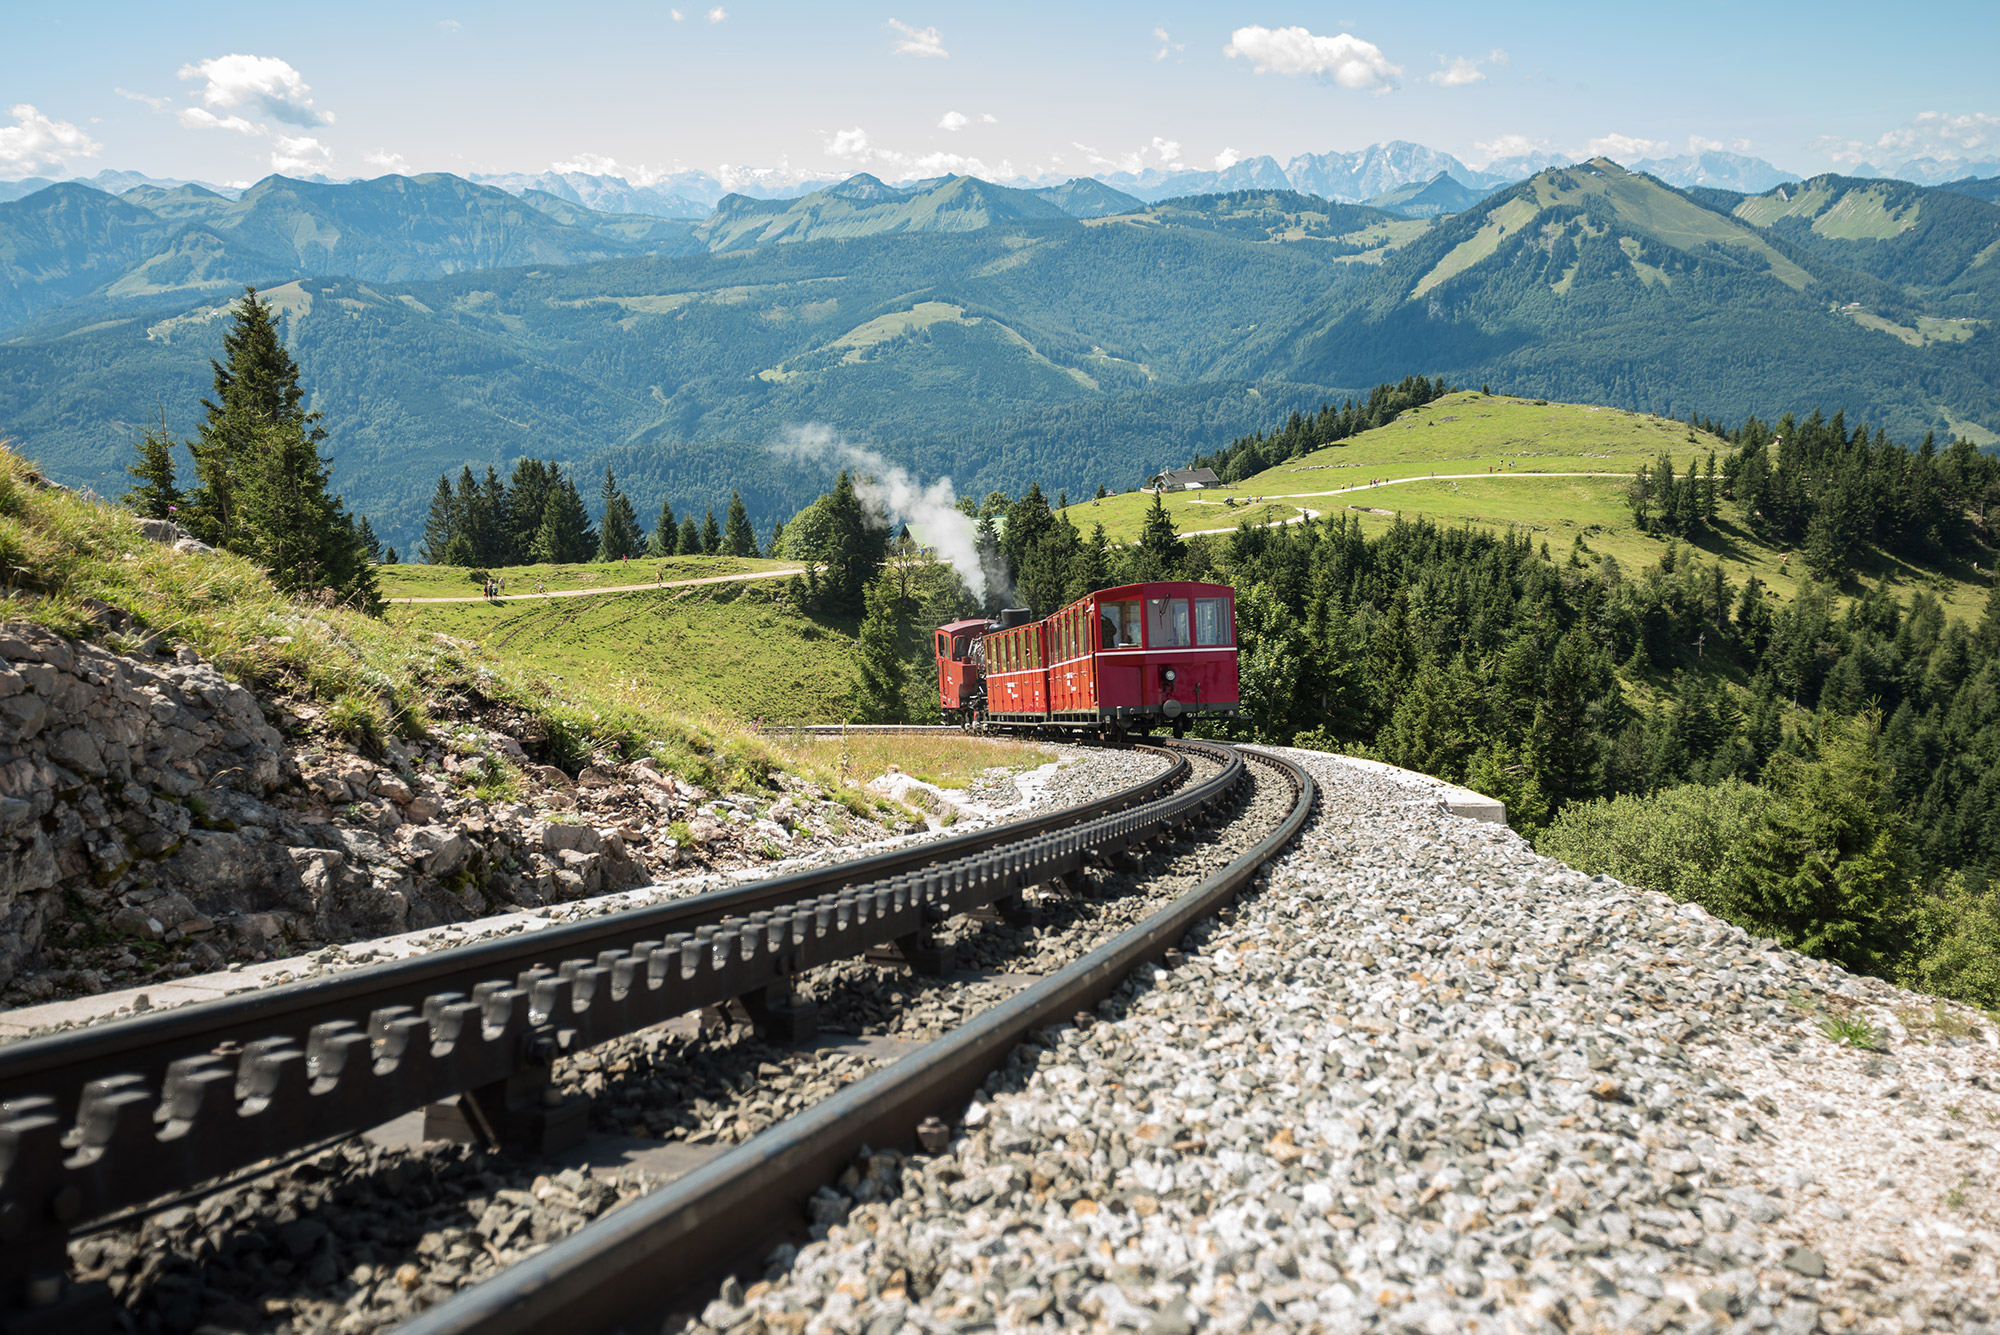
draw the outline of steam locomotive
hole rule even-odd
[[[1097,591],[1036,622],[1025,609],[1007,609],[998,620],[968,619],[941,626],[934,633],[940,706],[945,722],[973,729],[1095,732],[1110,739],[1169,726],[1176,738],[1184,735],[1189,720],[1203,715],[1233,717],[1238,713],[1238,661],[1232,587],[1198,582],[1151,582]]]

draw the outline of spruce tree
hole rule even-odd
[[[679,555],[695,555],[701,552],[701,531],[691,513],[681,523],[677,548]]]
[[[459,519],[458,533],[465,539],[464,560],[451,563],[481,567],[490,563],[494,542],[492,516],[486,495],[475,478],[470,466],[462,466],[456,489],[456,500]]]
[[[679,532],[677,522],[668,499],[663,498],[655,524],[647,540],[647,556],[656,559],[671,557],[678,552]]]
[[[1143,522],[1135,559],[1135,579],[1140,582],[1175,579],[1179,577],[1186,548],[1164,506],[1162,496],[1156,492]]]
[[[357,536],[368,559],[375,564],[383,564],[384,549],[367,516],[360,516],[357,526]]]
[[[522,458],[516,462],[507,486],[507,516],[509,527],[509,550],[515,562],[528,561],[542,524],[543,515],[551,490],[560,479],[560,471],[555,464],[532,458]]]
[[[732,490],[722,542],[722,549],[726,554],[737,557],[757,557],[759,553],[754,533],[752,529],[739,491]]]
[[[823,505],[827,519],[822,553],[826,569],[823,585],[830,608],[840,612],[862,611],[866,588],[882,565],[886,554],[882,531],[871,526],[848,471],[842,469],[830,494],[815,504]]]
[[[862,721],[873,723],[906,722],[904,696],[906,666],[901,649],[906,618],[896,582],[886,571],[865,587],[865,611],[859,634],[858,654],[861,682],[858,706]]]
[[[602,562],[618,562],[643,553],[643,540],[636,513],[628,497],[618,488],[613,471],[607,467],[601,493],[604,515],[600,530],[597,559]]]
[[[721,549],[721,534],[720,527],[713,513],[713,508],[709,507],[706,512],[704,522],[701,529],[701,550],[708,555],[718,554]]]
[[[294,593],[331,589],[341,600],[372,610],[379,601],[375,573],[357,529],[338,496],[328,492],[328,466],[311,436],[296,422],[268,423],[243,443],[247,465],[235,488],[235,549],[266,567],[278,588]]]
[[[481,565],[508,566],[520,564],[520,557],[514,538],[511,499],[506,485],[493,465],[489,464],[480,485],[484,545],[479,557]]]
[[[126,471],[136,480],[121,498],[124,504],[142,517],[157,519],[179,518],[178,511],[185,503],[185,498],[177,486],[173,450],[176,444],[166,430],[163,408],[159,424],[143,431],[136,447],[137,460]]]
[[[441,475],[426,520],[420,555],[425,563],[435,565],[447,564],[446,553],[460,529],[458,501],[447,475]]]
[[[215,398],[202,400],[207,416],[190,448],[194,456],[197,485],[188,498],[184,522],[202,539],[233,550],[236,530],[236,489],[252,462],[248,454],[266,439],[266,426],[295,427],[315,449],[325,436],[318,414],[305,412],[297,365],[283,346],[275,308],[260,300],[255,288],[246,287],[244,296],[234,308],[231,327],[224,333],[224,359],[211,361]]]
[[[551,489],[544,508],[542,522],[532,545],[531,556],[536,563],[573,563],[585,561],[595,554],[596,536],[589,526],[588,514],[572,479],[564,478]]]
[[[785,528],[784,521],[774,518],[771,532],[764,546],[763,550],[765,555],[774,559],[778,559],[783,551]]]

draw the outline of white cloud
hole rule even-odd
[[[839,131],[826,143],[826,152],[830,156],[847,160],[865,160],[870,154],[868,137],[864,129],[859,126]]]
[[[911,154],[875,145],[861,126],[837,132],[825,140],[824,149],[827,155],[856,167],[873,166],[890,179],[904,179],[952,174],[976,175],[994,179],[1008,179],[1016,174],[1013,164],[1006,160],[991,165],[976,157],[945,151]]]
[[[1156,27],[1153,31],[1153,38],[1161,44],[1153,59],[1157,61],[1163,61],[1169,58],[1173,53],[1185,50],[1185,43],[1172,43],[1169,32],[1161,27]]]
[[[1512,61],[1507,51],[1500,48],[1494,48],[1489,54],[1487,58],[1488,63],[1503,67],[1508,67]]]
[[[1852,164],[1871,158],[1884,159],[1884,166],[1897,159],[1930,158],[1951,161],[1988,156],[2000,150],[2000,116],[1978,113],[1959,114],[1925,110],[1910,121],[1879,136],[1873,143],[1824,137],[1814,145],[1837,162]]]
[[[201,100],[205,107],[230,111],[243,109],[258,117],[308,129],[333,123],[333,114],[314,107],[309,88],[300,73],[281,58],[232,54],[184,66],[179,72],[180,79],[205,79]]]
[[[1218,171],[1226,170],[1242,159],[1242,155],[1232,147],[1225,147],[1213,160],[1214,169]]]
[[[1474,146],[1488,161],[1523,157],[1535,152],[1547,149],[1548,145],[1546,140],[1532,140],[1521,134],[1504,134],[1490,141],[1475,142]]]
[[[892,19],[886,25],[904,35],[893,46],[892,51],[897,54],[907,54],[922,57],[948,58],[949,53],[944,49],[940,30],[934,26],[919,29]]]
[[[183,108],[178,114],[178,119],[184,127],[194,129],[222,129],[253,136],[268,133],[264,128],[236,115],[219,117],[201,107]]]
[[[1586,155],[1591,157],[1604,156],[1625,163],[1656,157],[1671,151],[1670,142],[1643,139],[1616,133],[1589,140],[1586,146]]]
[[[1228,58],[1243,57],[1251,60],[1256,73],[1272,72],[1289,76],[1312,75],[1327,78],[1347,88],[1389,90],[1403,70],[1389,62],[1378,46],[1347,33],[1323,37],[1298,26],[1274,30],[1257,25],[1237,28],[1223,54]]]
[[[684,15],[682,11],[676,8],[670,8],[668,12],[672,21],[678,23],[684,21]]]
[[[462,30],[463,26],[459,21],[449,18],[437,20],[436,26],[441,30],[447,32],[456,32]]]
[[[1429,82],[1447,87],[1467,85],[1482,80],[1486,77],[1479,67],[1479,62],[1463,56],[1452,58],[1448,61],[1445,57],[1439,55],[1438,59],[1443,68],[1426,76]]]
[[[380,169],[386,174],[409,174],[410,168],[406,160],[399,154],[379,148],[364,155],[364,162]]]
[[[94,157],[103,147],[75,124],[50,119],[31,104],[21,103],[10,108],[15,124],[0,127],[0,172],[29,176],[40,170],[58,168],[70,159]]]
[[[938,123],[938,128],[954,132],[961,129],[970,122],[970,118],[954,110],[946,112]]]
[[[611,157],[585,152],[569,160],[551,163],[549,170],[559,173],[578,173],[596,176],[616,177],[632,185],[644,187],[655,183],[669,173],[640,164],[626,165]]]
[[[1741,153],[1748,153],[1752,147],[1752,141],[1744,137],[1733,141],[1712,140],[1698,135],[1691,135],[1688,140],[1688,153],[1697,155],[1712,151],[1727,151]]]
[[[155,97],[121,88],[114,88],[115,94],[123,98],[144,104],[156,112],[165,111],[171,104],[171,97]]]
[[[719,24],[727,19],[727,11],[719,5],[710,9],[707,14],[707,20],[712,24]]]
[[[990,124],[994,124],[998,123],[998,117],[991,113],[981,113],[979,118],[982,123]]]
[[[273,171],[286,174],[324,172],[332,166],[333,158],[330,148],[317,138],[303,136],[293,137],[280,134],[274,137],[274,149],[269,160]]]
[[[1114,157],[1103,155],[1089,145],[1073,141],[1073,146],[1085,154],[1089,162],[1096,166],[1135,174],[1152,166],[1169,172],[1189,169],[1180,161],[1181,143],[1156,135],[1149,143],[1132,152]]]

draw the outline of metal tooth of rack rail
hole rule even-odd
[[[946,1125],[1018,1043],[1038,1029],[1070,1023],[1111,994],[1138,964],[1172,957],[1198,920],[1224,910],[1243,889],[1262,880],[1266,863],[1290,843],[1311,815],[1318,789],[1305,769],[1284,756],[1244,753],[1290,784],[1291,810],[1266,837],[1158,912],[910,1054],[645,1197],[599,1218],[545,1250],[419,1314],[399,1329],[406,1335],[534,1335],[558,1326],[574,1335],[661,1329],[663,1316],[700,1310],[700,1295],[733,1267],[757,1267],[777,1241],[799,1239],[814,1191],[837,1175],[863,1147],[942,1147],[952,1134]]]
[[[27,1095],[0,1103],[0,1332],[84,1328],[88,1305],[108,1311],[108,1299],[64,1282],[68,1231],[85,1221],[458,1095],[484,1094],[468,1107],[477,1129],[490,1138],[547,1143],[569,1131],[579,1137],[587,1100],[549,1108],[542,1097],[554,1058],[696,1010],[741,1000],[756,1018],[783,1021],[794,975],[886,944],[904,942],[914,959],[933,924],[1079,872],[1088,860],[1121,851],[1182,823],[1241,782],[1243,761],[1220,748],[1192,747],[1223,759],[1222,773],[1142,806],[942,863],[579,958],[423,997],[420,1006],[354,1004],[355,1019],[322,1020],[304,1033],[245,1035],[232,1059],[206,1052],[167,1063],[158,1091],[136,1073],[103,1075],[58,1096]]]

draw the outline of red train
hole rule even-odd
[[[1191,716],[1236,716],[1238,712],[1238,663],[1232,587],[1194,582],[1159,582],[1124,586],[1090,594],[1041,621],[1029,621],[1026,609],[1008,609],[997,622],[974,618],[947,624],[934,632],[940,703],[945,721],[970,727],[1094,731],[1104,735],[1145,734],[1164,724],[1181,737]]]

